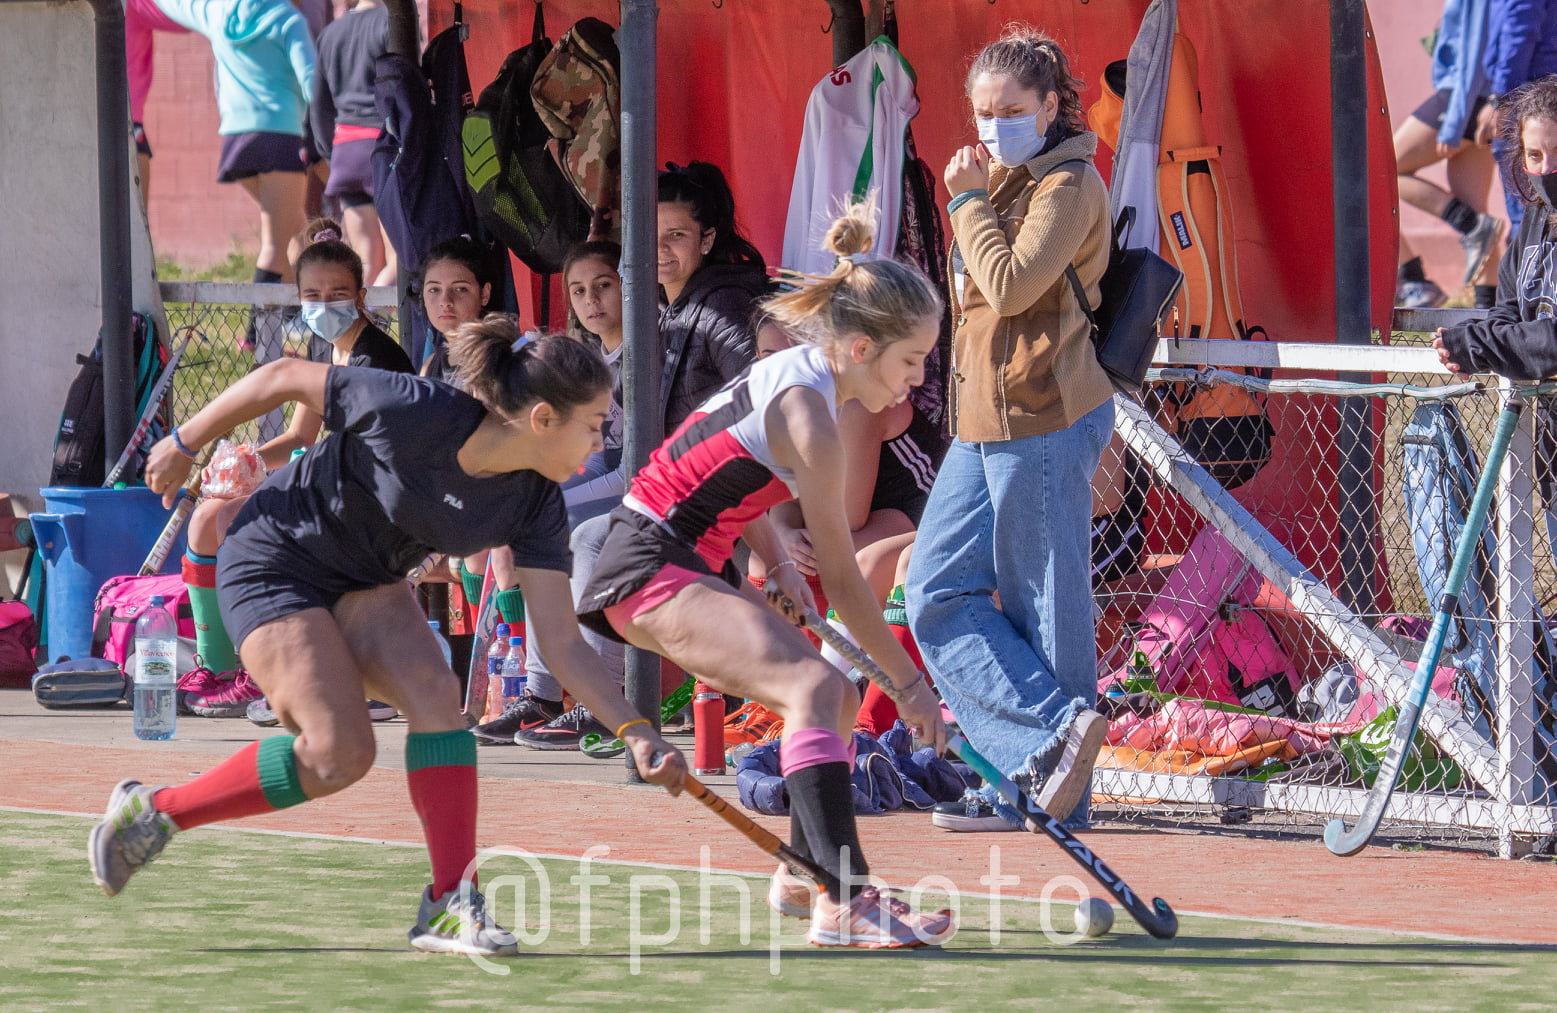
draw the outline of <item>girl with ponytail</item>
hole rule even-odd
[[[852,806],[850,736],[861,698],[845,676],[824,662],[798,628],[796,609],[815,604],[794,559],[785,557],[766,516],[770,507],[797,498],[805,512],[823,587],[841,618],[894,682],[904,719],[939,748],[946,737],[937,700],[884,621],[875,596],[856,566],[844,503],[845,457],[835,424],[840,404],[856,398],[870,412],[902,402],[923,379],[924,360],[936,343],[943,304],[928,279],[914,267],[888,260],[854,263],[873,241],[868,216],[858,207],[833,224],[826,244],[841,259],[835,271],[764,303],[769,317],[805,344],[769,355],[694,409],[637,474],[621,506],[613,511],[601,553],[578,599],[579,620],[598,633],[660,654],[722,692],[741,695],[772,709],[786,721],[781,758],[791,800],[793,846],[829,873],[822,897],[782,868],[774,876],[768,902],[782,913],[811,918],[810,941],[823,946],[904,947],[942,941],[954,932],[951,913],[919,914],[868,887]],[[766,565],[772,605],[739,576],[730,559],[735,542],[742,537]]]
[[[1065,275],[1073,265],[1093,306],[1109,254],[1108,194],[1092,162],[1097,138],[1082,127],[1078,90],[1066,55],[1052,38],[1018,25],[977,54],[967,76],[967,92],[979,141],[956,152],[945,170],[951,226],[955,331],[950,406],[954,434],[926,506],[907,575],[906,602],[911,629],[930,672],[971,743],[1061,820],[1080,804],[1107,724],[1095,710],[1096,663],[1089,573],[1090,483],[1113,428],[1112,386],[1095,357],[1087,317]],[[934,824],[954,830],[1005,829],[1015,818],[988,785],[970,797],[935,809]]]
[[[680,755],[630,708],[581,637],[570,601],[567,515],[559,486],[597,449],[610,401],[610,375],[597,353],[564,336],[527,341],[505,317],[461,325],[452,341],[466,390],[409,374],[282,359],[247,374],[152,449],[146,483],[171,503],[200,445],[279,404],[293,400],[319,414],[332,434],[307,454],[269,477],[235,519],[216,565],[221,612],[248,669],[289,733],[254,743],[184,786],[157,788],[126,779],[112,792],[108,817],[92,830],[89,852],[94,878],[111,897],[180,830],[299,804],[340,790],[364,776],[377,753],[365,696],[387,701],[407,718],[406,768],[412,802],[426,836],[434,882],[423,892],[410,943],[419,950],[488,956],[515,955],[516,938],[495,923],[469,874],[476,855],[476,745],[460,710],[459,686],[404,576],[433,551],[464,556],[491,545],[507,545],[528,603],[528,626],[564,685],[624,738],[644,779],[677,793],[686,767]]]

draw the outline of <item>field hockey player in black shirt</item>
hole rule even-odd
[[[597,352],[560,335],[527,342],[507,319],[493,317],[461,327],[454,341],[466,392],[412,375],[294,361],[272,362],[239,381],[152,449],[146,483],[169,502],[189,473],[192,449],[288,400],[316,410],[332,435],[303,457],[271,474],[239,513],[218,556],[218,591],[223,614],[247,668],[292,735],[271,737],[249,746],[185,786],[157,788],[126,779],[114,789],[105,817],[92,831],[89,852],[95,880],[111,897],[180,830],[291,806],[341,790],[366,774],[376,755],[365,695],[392,703],[408,721],[406,766],[412,800],[425,831],[434,875],[409,938],[416,949],[492,956],[517,953],[515,936],[493,923],[471,878],[475,854],[476,747],[460,712],[459,687],[403,575],[433,551],[462,556],[496,544],[510,547],[529,609],[529,626],[565,687],[625,740],[644,779],[677,793],[685,770],[684,759],[632,710],[579,633],[570,595],[567,515],[559,485],[599,448],[610,403],[610,375]]]

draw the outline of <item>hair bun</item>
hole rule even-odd
[[[829,228],[824,239],[824,247],[847,263],[852,263],[854,257],[869,251],[874,243],[875,226],[874,221],[876,209],[873,201],[851,205]]]

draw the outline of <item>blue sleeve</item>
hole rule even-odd
[[[317,58],[314,44],[306,20],[300,12],[295,12],[286,22],[286,42],[289,61],[294,75],[299,85],[299,92],[306,103],[314,97]]]
[[[1541,29],[1547,10],[1547,0],[1492,0],[1491,15],[1491,29],[1488,38],[1493,40],[1486,53],[1486,70],[1492,92],[1501,97],[1527,81],[1534,52],[1540,38]]]
[[[1446,77],[1451,96],[1437,136],[1438,142],[1454,148],[1461,144],[1474,100],[1488,91],[1487,78],[1481,59],[1487,40],[1488,5],[1485,0],[1468,0],[1457,12],[1456,37],[1452,40],[1440,40],[1439,51],[1452,46],[1453,65]],[[1444,28],[1450,27],[1446,16]]]

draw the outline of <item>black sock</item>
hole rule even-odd
[[[786,777],[792,814],[797,817],[813,857],[828,875],[827,892],[836,902],[848,902],[865,886],[868,867],[861,853],[855,818],[849,764],[838,760],[796,770]],[[842,889],[843,878],[850,880],[847,892]]]
[[[1468,233],[1475,227],[1478,215],[1475,210],[1455,197],[1451,197],[1439,217],[1462,234]]]
[[[802,856],[808,858],[813,858],[798,809],[791,800],[791,838],[790,845],[792,849]]]
[[[1402,265],[1399,270],[1400,280],[1404,282],[1422,282],[1427,281],[1421,257],[1413,257]]]
[[[1490,309],[1496,305],[1497,285],[1481,285],[1474,285],[1474,307],[1478,309]]]
[[[280,283],[284,277],[280,273],[260,268],[255,268],[253,280],[256,283]]]

